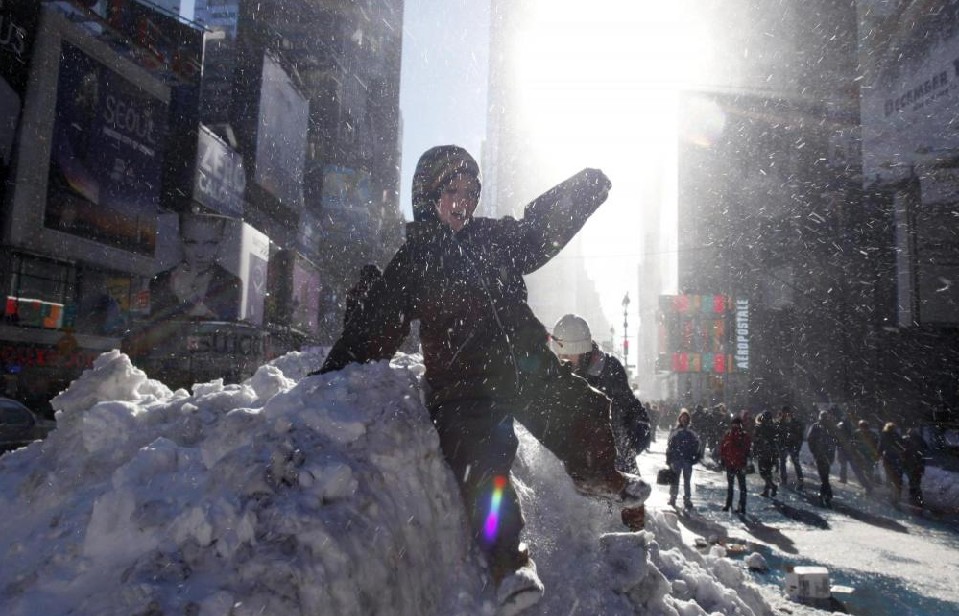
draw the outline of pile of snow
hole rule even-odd
[[[442,457],[418,388],[423,368],[418,356],[399,355],[393,362],[348,367],[334,374],[307,377],[323,358],[319,353],[290,354],[262,368],[239,386],[215,381],[173,391],[132,366],[125,354],[108,352],[54,401],[59,427],[47,440],[0,457],[0,515],[6,530],[0,538],[0,613],[11,616],[74,614],[194,614],[199,616],[321,614],[494,614],[493,597],[482,563],[469,539],[457,486]],[[704,555],[684,544],[673,511],[648,510],[646,532],[627,533],[606,505],[576,495],[559,462],[522,429],[520,456],[514,469],[527,518],[526,535],[548,595],[530,614],[580,613],[694,615],[716,613],[747,615],[772,613],[742,564],[726,558],[720,545]]]

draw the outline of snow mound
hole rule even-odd
[[[418,382],[408,371],[391,369],[387,363],[351,367],[329,376],[307,378],[296,384],[266,366],[246,384],[225,386],[217,381],[193,387],[194,395],[174,394],[131,367],[125,355],[105,354],[58,399],[62,421],[52,438],[0,458],[0,513],[7,529],[1,540],[0,604],[5,615],[66,614],[188,614],[217,615],[323,613],[350,614],[441,614],[463,600],[458,594],[481,576],[470,554],[457,488],[438,451],[438,440],[418,397]],[[265,401],[256,394],[272,393]]]
[[[60,424],[47,440],[0,457],[0,516],[7,530],[0,539],[0,613],[11,616],[75,614],[195,614],[201,616],[316,614],[361,615],[493,614],[492,593],[468,533],[458,488],[439,450],[438,439],[420,399],[421,358],[412,354],[312,378],[321,354],[292,354],[264,366],[243,384],[225,385],[219,379],[174,392],[132,366],[124,354],[108,352],[54,401]],[[672,512],[648,511],[646,532],[624,533],[616,511],[577,494],[557,459],[518,425],[521,447],[514,473],[527,518],[526,535],[548,593],[529,613],[770,614],[770,610],[738,565],[720,555],[701,555],[683,543]]]

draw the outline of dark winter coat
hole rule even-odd
[[[789,419],[781,419],[777,423],[778,441],[780,450],[786,452],[798,452],[802,447],[805,430],[803,423],[796,416]]]
[[[646,410],[630,389],[626,372],[619,360],[610,354],[599,350],[594,342],[593,351],[587,355],[585,360],[574,373],[586,379],[589,384],[602,392],[610,398],[612,419],[615,431],[628,437],[632,446],[639,451],[645,450],[649,445],[651,437],[649,418]]]
[[[910,430],[902,439],[903,450],[902,457],[903,468],[905,472],[911,476],[921,476],[925,469],[925,460],[928,450],[926,445],[920,433],[914,430]]]
[[[342,335],[329,352],[321,372],[340,369],[351,362],[366,362],[391,358],[409,331],[410,322],[418,319],[431,407],[457,399],[513,399],[519,395],[535,401],[543,399],[553,376],[561,371],[558,360],[547,346],[548,330],[536,318],[527,303],[527,290],[522,276],[534,272],[562,250],[602,201],[597,190],[578,174],[528,204],[522,220],[475,218],[456,234],[428,208],[416,211],[420,219],[408,225],[406,240],[370,290],[358,313],[345,326]],[[414,205],[424,197],[414,194]]]
[[[807,443],[811,453],[817,461],[824,461],[831,464],[835,459],[837,447],[837,442],[834,425],[818,421],[811,426],[807,438]]]
[[[874,464],[878,459],[878,455],[879,437],[876,431],[866,428],[858,428],[853,434],[854,444],[859,454],[867,463]]]
[[[764,423],[757,423],[753,435],[753,452],[757,457],[762,456],[774,456],[778,457],[779,449],[778,431],[776,425],[768,421]]]
[[[697,462],[701,459],[701,442],[697,433],[688,427],[676,426],[671,433],[668,439],[666,453],[666,461],[668,465],[682,464],[693,464]]]
[[[902,439],[898,432],[891,430],[885,430],[880,434],[878,452],[879,456],[885,464],[888,464],[897,469],[902,469],[902,461],[904,449]]]
[[[740,471],[746,468],[752,444],[750,436],[739,427],[732,428],[724,435],[720,444],[720,462],[727,471]]]

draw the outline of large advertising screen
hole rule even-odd
[[[262,325],[269,251],[269,238],[238,219],[208,214],[183,213],[164,217],[161,225],[165,228],[176,227],[175,233],[162,233],[163,245],[158,247],[158,270],[150,282],[150,314],[153,321],[184,320],[189,321],[243,321],[256,325]]]
[[[733,301],[726,295],[660,295],[659,324],[659,370],[677,373],[707,373],[720,374],[748,371],[748,308],[745,300]]]
[[[303,204],[303,184],[308,126],[309,102],[297,89],[288,75],[278,62],[266,54],[263,59],[259,110],[256,132],[256,148],[254,181],[274,196],[285,206],[294,209],[300,209]]]
[[[197,161],[194,176],[193,199],[211,210],[227,216],[241,217],[244,211],[243,202],[246,177],[241,156],[207,128],[201,126],[198,137]]]
[[[86,238],[138,254],[153,255],[155,245],[156,213],[160,202],[163,149],[167,132],[167,108],[165,104],[89,56],[71,43],[64,41],[61,50],[49,175],[48,197],[43,224],[48,228]]]
[[[319,333],[319,311],[321,280],[320,273],[316,266],[298,255],[293,262],[292,285],[292,314],[291,323],[294,327],[314,335]]]

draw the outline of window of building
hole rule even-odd
[[[51,259],[22,254],[13,253],[11,261],[10,284],[7,295],[19,298],[26,298],[48,302],[66,304],[72,300],[74,291],[74,273],[71,265]]]

